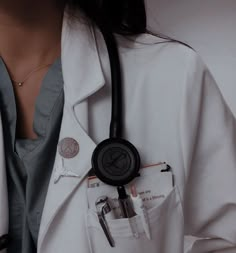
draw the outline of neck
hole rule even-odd
[[[13,69],[22,64],[34,66],[44,63],[50,63],[59,54],[60,46],[62,21],[63,17],[63,6],[59,6],[54,0],[0,0],[0,55],[4,60],[8,67]]]

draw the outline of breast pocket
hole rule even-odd
[[[183,215],[177,186],[172,186],[172,176],[171,172],[161,172],[157,170],[156,172],[147,174],[143,173],[139,179],[135,182],[137,189],[140,194],[147,209],[147,215],[150,226],[151,239],[148,239],[144,227],[142,219],[140,215],[136,215],[131,218],[110,218],[105,220],[110,234],[114,241],[115,247],[111,247],[106,237],[99,221],[95,206],[93,204],[97,197],[106,195],[109,199],[113,200],[117,198],[116,188],[104,185],[93,188],[88,188],[88,200],[90,204],[87,215],[87,226],[89,239],[92,253],[141,253],[145,252],[150,253],[183,253]],[[128,186],[126,191],[129,191]]]

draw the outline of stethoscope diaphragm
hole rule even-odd
[[[136,177],[137,177],[139,172],[140,166],[140,157],[138,152],[136,148],[131,143],[126,140],[119,138],[111,138],[105,140],[99,144],[94,151],[92,158],[92,166],[95,173],[98,178],[105,183],[109,185],[118,186],[122,186],[127,184],[132,181]]]

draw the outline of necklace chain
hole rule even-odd
[[[31,76],[32,74],[42,69],[52,65],[53,64],[45,64],[41,65],[35,68],[28,73],[22,81],[17,81],[12,78],[13,79],[11,79],[13,83],[17,84],[18,86],[22,86]]]

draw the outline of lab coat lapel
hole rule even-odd
[[[91,156],[96,145],[93,141],[87,134],[87,124],[88,110],[86,98],[94,93],[103,86],[105,82],[101,67],[94,37],[92,31],[90,31],[87,25],[80,23],[70,26],[65,16],[62,35],[62,66],[64,81],[65,103],[57,153],[46,199],[42,217],[38,242],[38,251],[41,252],[44,239],[52,223],[54,218],[64,203],[77,188],[90,170],[91,166]],[[77,150],[79,144],[79,149],[78,154],[74,157],[69,159],[63,158],[59,153],[60,143],[64,138],[69,138],[73,139]],[[74,106],[79,115],[75,116]]]
[[[70,24],[66,17],[63,25],[62,42],[62,62],[63,76],[65,84],[65,99],[67,99],[66,104],[74,105],[85,99],[94,93],[104,85],[105,81],[96,44],[96,40],[93,29],[85,22],[89,21],[81,21],[74,24]]]

